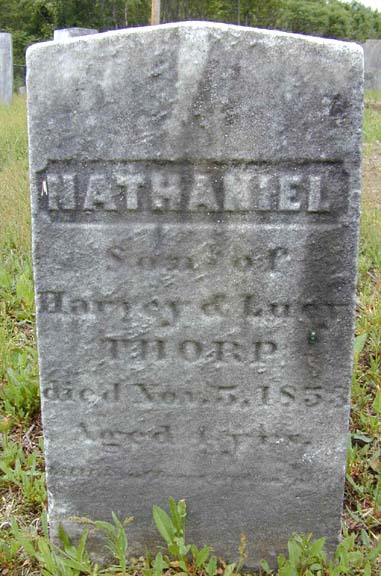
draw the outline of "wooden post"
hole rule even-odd
[[[160,24],[160,0],[152,0],[151,19],[151,25],[155,25]]]

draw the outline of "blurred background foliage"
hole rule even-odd
[[[263,28],[276,29],[305,34],[363,42],[369,38],[381,38],[381,12],[375,11],[354,0],[347,2],[336,0],[161,0],[161,22],[197,19],[219,21]],[[150,20],[151,0],[0,0],[0,29],[13,33],[15,65],[23,65],[26,47],[35,42],[52,38],[54,29],[78,26],[97,29],[101,31],[136,26],[148,25]]]

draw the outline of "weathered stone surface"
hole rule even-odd
[[[350,389],[360,173],[363,50],[352,44],[218,24],[196,22],[99,34],[60,45],[52,42],[34,46],[28,52],[28,92],[34,259],[40,364],[50,512],[53,535],[60,520],[74,534],[79,528],[68,519],[73,515],[110,518],[111,511],[137,518],[130,535],[131,551],[139,553],[159,540],[150,517],[152,504],[165,505],[169,496],[188,500],[188,539],[213,545],[217,553],[234,560],[241,532],[246,534],[251,547],[250,566],[263,556],[272,561],[294,531],[326,535],[331,546],[336,542],[340,529]]]
[[[73,27],[74,28],[60,29],[54,30],[54,41],[61,41],[77,37],[82,36],[90,35],[98,33],[98,30],[85,28]]]
[[[376,90],[381,90],[381,40],[371,39],[366,41],[363,46],[364,50],[365,85],[365,89]]]
[[[13,59],[12,40],[12,36],[10,33],[0,32],[0,104],[5,104],[7,105],[11,104],[13,92]]]

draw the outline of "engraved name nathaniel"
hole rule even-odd
[[[76,212],[135,213],[139,212],[166,213],[170,212],[191,213],[229,213],[271,212],[325,214],[339,207],[333,205],[336,201],[338,182],[345,180],[340,165],[333,163],[321,163],[274,165],[263,163],[218,163],[214,162],[189,164],[172,162],[124,162],[114,163],[96,162],[77,167],[69,163],[62,165],[54,162],[40,177],[40,206],[51,213],[66,212]]]

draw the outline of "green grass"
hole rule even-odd
[[[0,108],[0,211],[1,215],[0,238],[0,422],[1,444],[0,479],[0,575],[14,575],[75,576],[100,573],[88,557],[86,550],[86,531],[81,543],[75,548],[62,533],[62,551],[49,544],[45,518],[46,496],[41,428],[40,423],[32,276],[30,256],[30,226],[28,192],[25,100],[17,96],[11,108]],[[290,536],[288,558],[279,557],[277,572],[272,572],[264,561],[261,573],[282,576],[338,576],[346,574],[356,576],[380,576],[381,568],[381,202],[381,141],[381,93],[368,94],[364,117],[364,187],[359,265],[356,355],[353,379],[352,410],[344,514],[343,539],[331,563],[324,556],[324,541],[315,541],[307,536]],[[117,518],[109,525],[97,526],[105,533],[114,555],[114,568],[108,567],[106,573],[152,576],[187,573],[191,576],[230,576],[239,572],[245,557],[245,546],[242,540],[237,565],[216,564],[210,550],[199,550],[186,543],[156,508],[155,521],[168,547],[167,552],[158,554],[154,559],[124,564],[124,559],[128,554],[128,544]]]
[[[15,251],[24,259],[28,253],[30,241],[30,225],[27,162],[27,136],[25,114],[25,98],[16,95],[11,107],[0,106],[0,124],[1,128],[0,139],[0,201],[1,211],[0,246],[13,246]]]
[[[381,102],[381,91],[379,90],[366,90],[365,97],[365,103],[368,103],[370,101],[376,101]]]
[[[367,91],[366,95],[364,111],[363,138],[364,143],[371,143],[381,141],[381,125],[379,119],[381,107],[381,91],[374,91]]]

